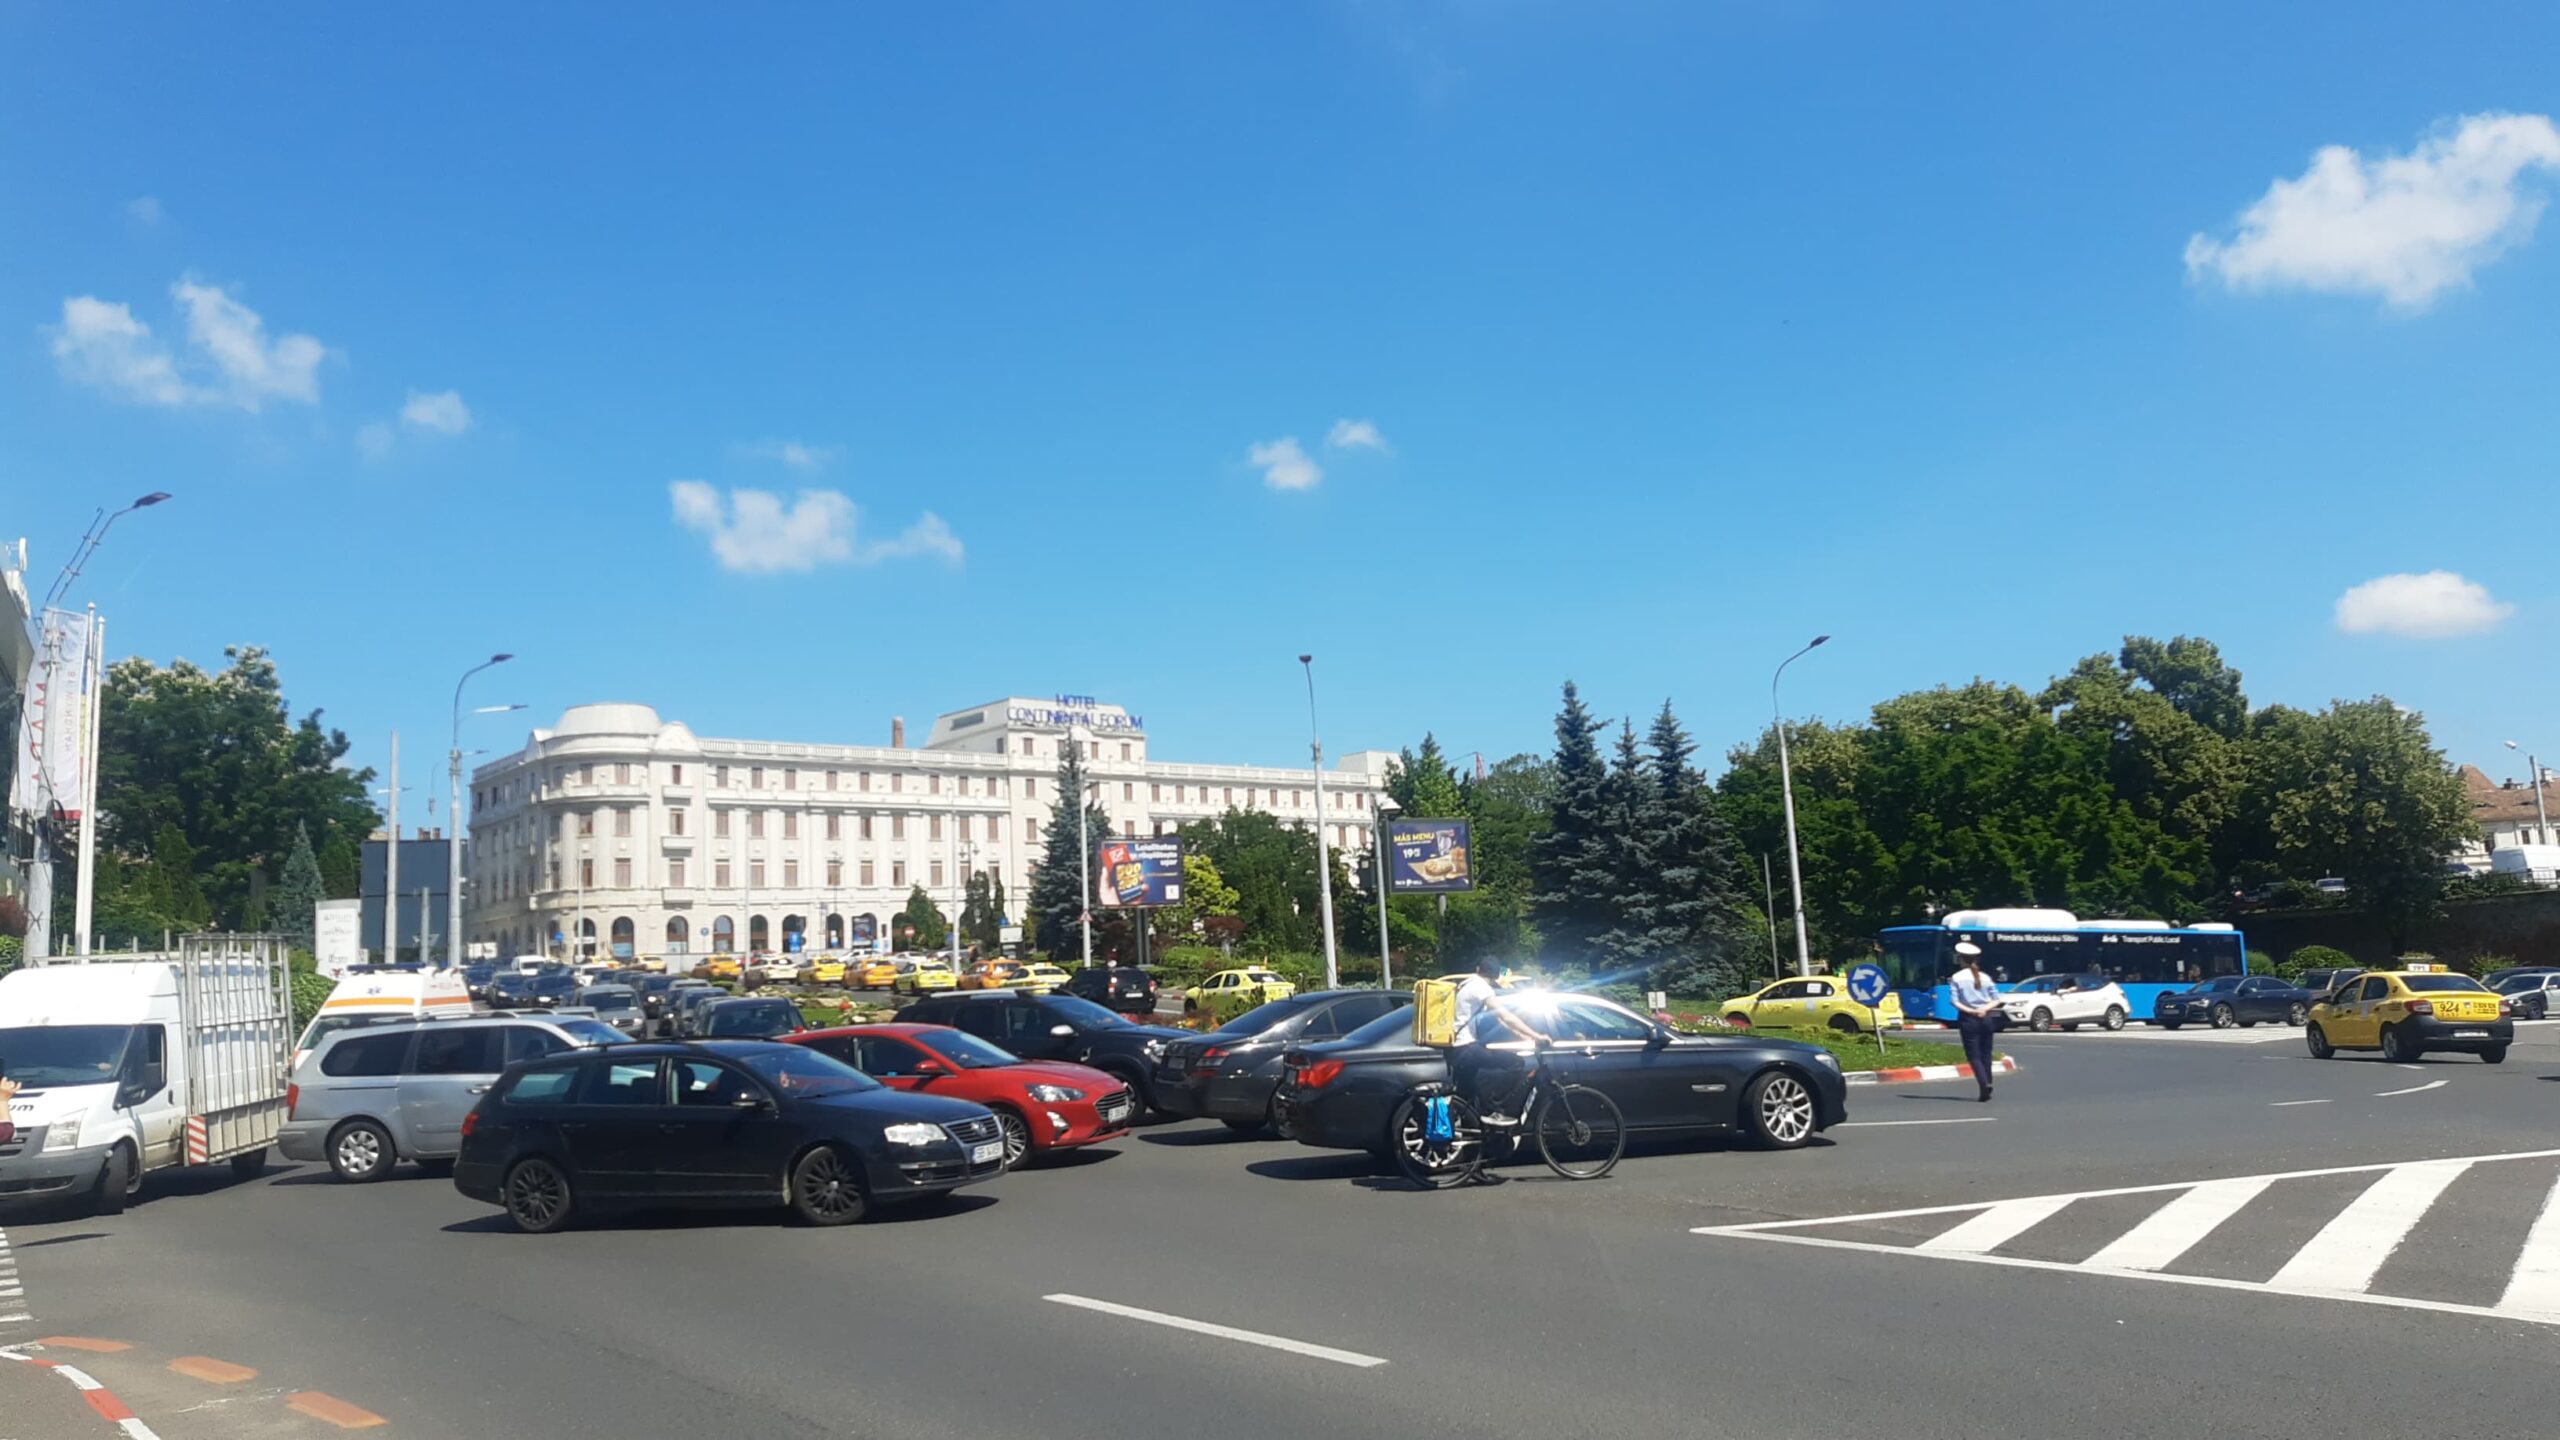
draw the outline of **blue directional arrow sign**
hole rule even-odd
[[[1858,1003],[1872,1008],[1879,1005],[1889,989],[1887,976],[1880,966],[1870,963],[1862,963],[1849,970],[1846,981],[1849,996]]]

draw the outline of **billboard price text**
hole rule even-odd
[[[1474,888],[1470,863],[1469,822],[1462,820],[1407,819],[1390,821],[1387,828],[1390,858],[1390,891],[1399,894],[1466,892]]]

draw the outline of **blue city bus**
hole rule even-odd
[[[2130,1015],[2141,1020],[2153,1015],[2159,995],[2211,978],[2248,973],[2244,935],[2228,925],[2206,924],[2179,929],[2157,921],[2080,919],[2065,910],[1956,911],[1937,925],[1890,927],[1878,936],[1881,964],[1909,1019],[1952,1022],[1955,1014],[1946,980],[1957,967],[1953,945],[1966,939],[1983,948],[1982,967],[2003,988],[2042,973],[2101,974],[2118,983],[2126,994]]]

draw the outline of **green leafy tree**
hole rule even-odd
[[[2348,880],[2350,900],[2381,925],[2396,949],[2441,912],[2445,856],[2476,832],[2463,782],[2432,742],[2419,715],[2378,696],[2366,701],[2339,701],[2313,716],[2295,712],[2264,716],[2254,735],[2252,785],[2264,792],[2265,843],[2293,874],[2336,875]]]
[[[327,898],[321,870],[305,825],[297,824],[294,844],[285,863],[282,880],[274,897],[272,909],[277,918],[277,930],[286,936],[291,947],[306,950],[313,949],[317,904]]]
[[[1618,846],[1611,825],[1610,771],[1595,739],[1603,723],[1592,717],[1573,683],[1567,680],[1555,722],[1554,787],[1546,831],[1532,838],[1529,856],[1529,913],[1553,959],[1586,964],[1600,938],[1616,924],[1616,873],[1628,858]]]
[[[1236,915],[1239,898],[1237,890],[1226,883],[1215,861],[1207,854],[1185,853],[1182,865],[1182,894],[1180,902],[1155,917],[1154,933],[1186,941],[1206,935],[1209,918]]]
[[[1457,776],[1431,733],[1427,732],[1418,749],[1405,749],[1388,769],[1385,787],[1388,796],[1396,802],[1402,815],[1413,818],[1455,819],[1465,816],[1465,801]]]
[[[1086,801],[1088,786],[1079,745],[1064,738],[1059,742],[1060,762],[1056,773],[1055,793],[1045,832],[1042,858],[1025,909],[1053,960],[1070,968],[1085,963],[1080,920],[1089,902],[1081,879],[1092,858],[1081,853],[1078,818],[1082,806],[1085,835],[1096,845],[1113,833],[1106,807]]]
[[[1313,950],[1318,946],[1319,909],[1315,836],[1311,830],[1263,812],[1231,808],[1215,819],[1192,822],[1181,830],[1187,854],[1207,860],[1234,895],[1232,915],[1240,923],[1239,944],[1258,953]]]
[[[341,835],[334,838],[317,853],[327,899],[355,899],[361,896],[361,871],[359,850],[353,837]]]
[[[899,915],[900,934],[907,937],[914,948],[926,951],[940,950],[946,946],[950,937],[950,922],[921,885],[916,885]]]

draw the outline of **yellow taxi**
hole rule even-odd
[[[887,957],[874,957],[860,962],[852,971],[852,983],[859,988],[876,990],[892,988],[897,976],[895,961]]]
[[[1906,1022],[1898,994],[1889,989],[1875,1011],[1849,997],[1845,979],[1833,976],[1815,976],[1781,980],[1726,1002],[1720,1013],[1724,1024],[1746,1028],[1823,1028],[1850,1033],[1903,1028]]]
[[[844,985],[853,962],[842,956],[825,956],[811,964],[807,977],[809,983],[819,985]]]
[[[2513,1037],[2513,1021],[2504,1013],[2500,996],[2470,977],[2437,970],[2368,971],[2312,1005],[2306,1026],[2306,1043],[2312,1056],[2325,1060],[2344,1050],[2378,1051],[2387,1062],[2409,1062],[2433,1050],[2477,1054],[2485,1063],[2504,1063]]]
[[[1014,988],[1030,994],[1049,994],[1065,985],[1071,977],[1063,968],[1044,962],[1025,964],[1012,982]]]
[[[1269,969],[1248,967],[1217,972],[1185,991],[1185,1015],[1206,1013],[1220,1021],[1274,1000],[1290,998],[1296,993],[1293,985]]]
[[[890,988],[899,993],[914,995],[957,988],[958,979],[946,961],[934,958],[909,956],[896,958],[891,963],[893,976]]]
[[[1008,960],[992,960],[979,963],[963,972],[954,988],[968,990],[1011,988],[1015,985],[1017,976],[1026,968],[1020,963]]]
[[[734,954],[720,954],[714,956],[695,968],[694,977],[716,981],[724,980],[735,981],[741,977],[742,958]]]

